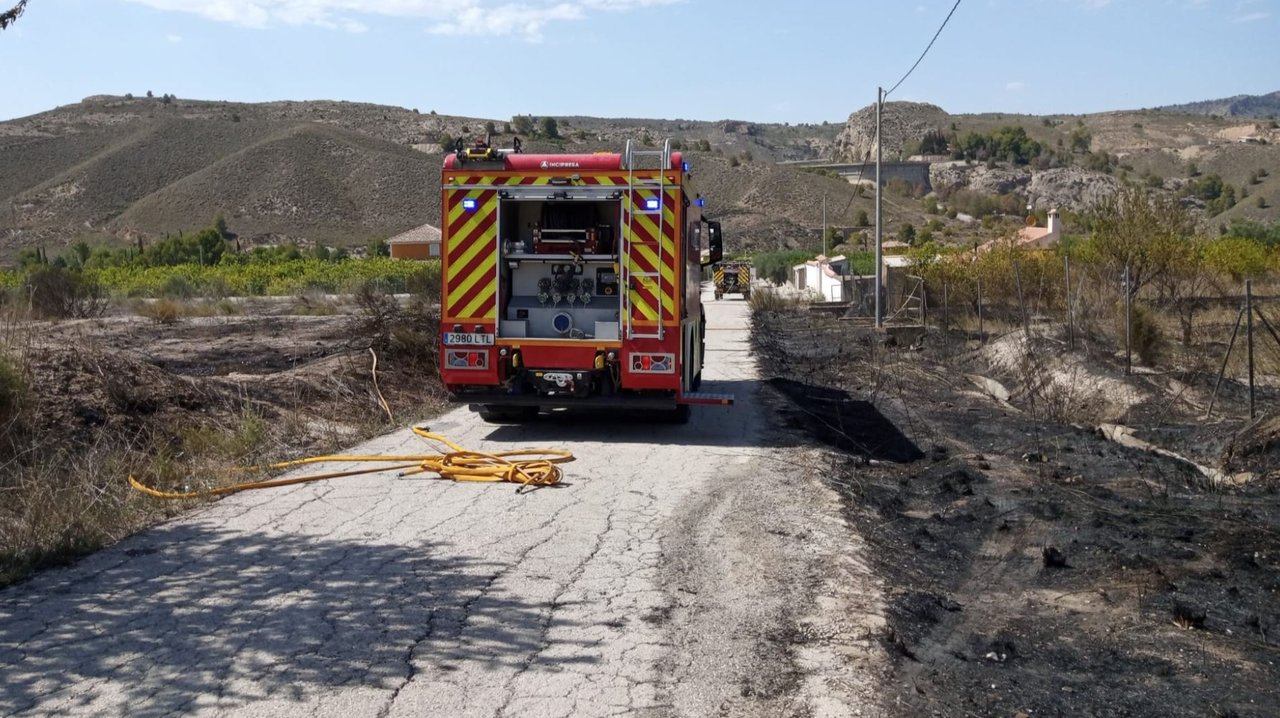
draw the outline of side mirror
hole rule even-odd
[[[723,258],[723,238],[721,226],[720,222],[708,221],[707,226],[709,253],[707,261],[703,262],[704,265],[720,263]]]

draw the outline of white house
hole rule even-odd
[[[791,282],[799,291],[820,297],[824,301],[845,301],[843,274],[847,273],[847,259],[843,255],[830,258],[820,255],[813,260],[794,266],[791,273]]]
[[[1058,210],[1053,208],[1048,214],[1047,227],[1029,226],[1022,228],[1011,238],[1003,238],[990,240],[977,248],[979,252],[988,251],[1001,244],[1030,249],[1045,249],[1055,247],[1061,239],[1061,222]]]

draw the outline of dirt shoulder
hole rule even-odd
[[[990,349],[912,350],[887,348],[869,331],[835,319],[793,313],[757,315],[754,343],[766,375],[768,390],[778,398],[780,421],[826,451],[825,479],[842,494],[849,523],[869,548],[870,561],[883,584],[889,621],[879,637],[894,666],[883,687],[887,714],[961,716],[1275,716],[1275,686],[1280,683],[1280,506],[1273,480],[1261,477],[1244,486],[1214,488],[1185,461],[1118,445],[1092,427],[1102,404],[1080,402],[1074,426],[1060,397],[1051,412],[1042,389],[1019,385],[1019,368],[994,361]],[[1239,423],[1192,427],[1192,410],[1152,389],[1149,379],[1133,379],[1134,398],[1123,418],[1148,439],[1199,434],[1197,460],[1210,453],[1208,437],[1223,447]],[[1118,378],[1104,359],[1085,359],[1096,387]],[[1006,400],[979,389],[974,376],[990,377],[1011,389]],[[1158,424],[1139,424],[1155,407],[1164,407]]]

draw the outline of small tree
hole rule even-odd
[[[1084,125],[1079,125],[1071,130],[1069,137],[1071,153],[1088,154],[1091,149],[1092,135]]]
[[[910,244],[914,242],[916,238],[916,231],[914,227],[911,223],[903,223],[900,227],[898,233],[899,239],[905,243]]]
[[[366,246],[366,252],[369,257],[390,257],[390,247],[385,239],[378,238],[370,240]]]
[[[868,214],[865,210],[858,210],[855,215],[854,222],[857,226],[864,227],[870,225]]]
[[[1194,220],[1175,198],[1152,194],[1142,188],[1128,187],[1098,204],[1092,215],[1092,234],[1086,245],[1086,253],[1100,264],[1105,276],[1114,281],[1122,276],[1126,265],[1130,268],[1130,293],[1136,295],[1141,289],[1169,272],[1181,257],[1188,238],[1194,235]]]
[[[545,137],[554,139],[560,137],[559,133],[557,120],[553,117],[548,116],[543,118],[541,122],[541,132]]]
[[[491,121],[487,121],[484,126],[485,133],[489,135],[496,134],[496,130],[495,123]]]
[[[517,115],[512,117],[511,128],[514,133],[522,135],[528,135],[532,133],[533,129],[533,121],[531,116],[527,115]]]

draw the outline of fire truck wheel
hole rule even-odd
[[[534,419],[538,413],[538,406],[519,406],[485,405],[478,412],[483,421],[496,424],[507,423],[517,423]]]
[[[676,406],[675,410],[662,413],[662,423],[680,425],[687,424],[691,415],[691,407],[686,404]]]

